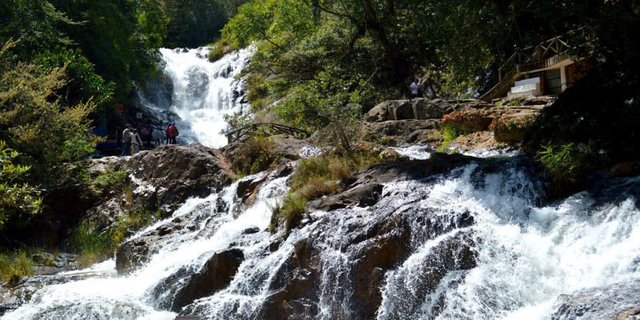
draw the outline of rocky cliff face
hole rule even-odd
[[[96,206],[88,210],[86,217],[91,222],[99,229],[104,229],[108,227],[129,210],[136,209],[144,209],[150,211],[159,211],[164,215],[174,210],[186,200],[191,197],[203,197],[220,189],[231,182],[234,176],[229,164],[221,151],[200,145],[180,146],[176,145],[160,146],[154,150],[141,152],[131,157],[110,157],[93,160],[90,167],[95,171],[117,171],[121,170],[127,173],[129,188],[115,193],[104,199]]]

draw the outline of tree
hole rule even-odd
[[[236,10],[246,0],[163,0],[167,10],[169,21],[166,46],[173,47],[195,47],[204,45],[211,42],[220,35],[220,31],[230,18],[234,15]]]
[[[20,153],[20,164],[31,168],[25,177],[26,181],[48,188],[57,186],[65,175],[64,163],[81,159],[92,153],[95,139],[90,133],[90,120],[87,118],[96,105],[91,101],[70,106],[61,105],[61,100],[56,94],[65,84],[65,68],[50,69],[17,61],[9,52],[14,43],[10,41],[5,44],[0,52],[0,140],[4,141],[8,147]]]
[[[39,190],[28,184],[20,181],[31,167],[14,164],[15,159],[20,155],[14,150],[7,148],[5,143],[0,140],[0,230],[4,227],[5,221],[21,213],[35,214],[40,212],[42,200],[39,196]]]

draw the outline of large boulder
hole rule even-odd
[[[218,291],[227,287],[235,275],[240,265],[244,259],[244,255],[241,249],[233,248],[224,251],[215,253],[204,265],[200,270],[195,271],[185,268],[162,281],[160,285],[154,289],[154,296],[162,297],[159,307],[169,309],[176,312],[180,311],[183,307],[191,303],[195,300],[204,297],[209,296]]]
[[[134,185],[133,193],[135,202],[145,202],[146,205],[157,208],[174,208],[190,197],[203,197],[221,189],[232,181],[234,175],[227,160],[221,151],[201,145],[197,144],[186,146],[170,145],[160,147],[148,152],[142,152],[133,156],[124,164],[124,168],[131,174]]]
[[[283,318],[283,315],[287,315],[286,319],[309,319],[317,316],[319,309],[317,302],[319,298],[319,293],[318,286],[320,282],[321,270],[320,251],[313,243],[312,239],[304,239],[295,243],[292,255],[279,267],[269,288],[271,293],[259,310],[259,318],[264,319],[274,319]]]
[[[391,100],[382,102],[367,112],[365,116],[365,121],[370,122],[382,122],[392,120],[415,120],[438,119],[444,115],[456,111],[469,108],[476,109],[489,108],[491,105],[479,100],[443,100],[439,99],[433,100],[423,98],[408,100]]]
[[[438,129],[440,120],[398,120],[379,122],[363,122],[362,129],[363,136],[366,141],[373,141],[389,145],[396,145],[404,143],[418,143],[429,139],[429,133]]]
[[[159,147],[149,151],[143,151],[131,157],[107,157],[89,161],[90,169],[94,173],[114,171],[123,171],[127,173],[126,187],[105,195],[100,201],[84,213],[82,220],[89,223],[98,232],[110,228],[120,219],[131,211],[159,212],[161,216],[166,216],[177,208],[189,198],[194,197],[205,197],[231,183],[234,176],[226,159],[221,151],[196,144],[188,146],[169,145]]]
[[[633,280],[616,283],[611,285],[583,290],[573,294],[561,295],[558,300],[556,310],[550,317],[554,320],[583,319],[605,319],[616,320],[637,319],[640,313],[640,279],[633,279]]]

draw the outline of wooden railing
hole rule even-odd
[[[555,37],[534,46],[527,47],[523,49],[518,49],[502,64],[498,70],[498,83],[479,98],[482,100],[488,101],[506,94],[512,83],[522,78],[524,73],[534,70],[546,68],[570,57],[570,50],[575,49],[570,46],[567,38],[580,33],[587,39],[584,29],[579,29],[568,32],[567,34]],[[587,45],[589,41],[588,42],[580,45]]]
[[[275,123],[254,123],[235,130],[230,131],[225,134],[229,143],[237,141],[248,136],[259,134],[266,135],[272,135],[283,134],[292,136],[298,138],[307,138],[311,134],[307,131],[297,128]]]

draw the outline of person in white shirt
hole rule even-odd
[[[140,151],[140,147],[143,145],[142,140],[136,128],[135,127],[132,131],[131,142],[131,155],[133,155]]]
[[[419,88],[418,84],[416,83],[419,81],[415,80],[409,85],[411,95],[410,96],[410,100],[417,97],[418,96]]]

